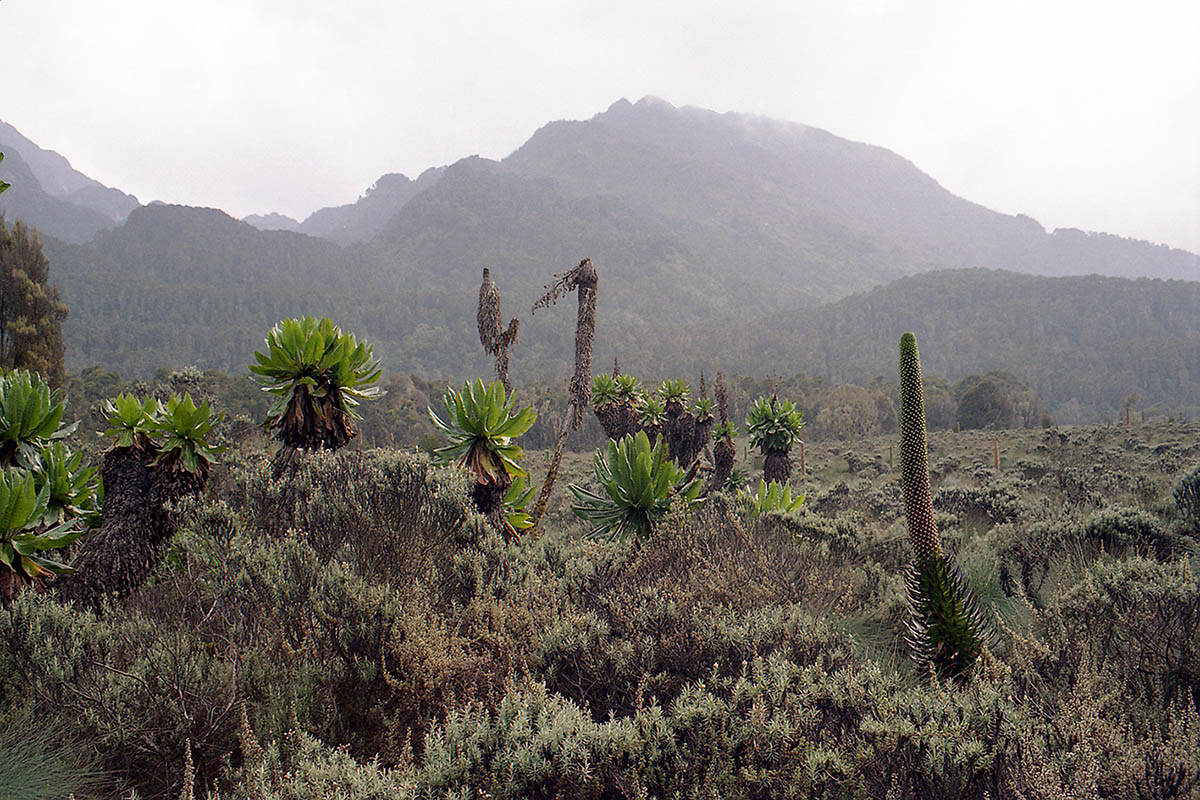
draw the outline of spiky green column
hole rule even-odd
[[[910,541],[918,559],[943,555],[934,515],[929,478],[923,391],[918,350],[914,334],[905,332],[900,341],[899,377],[901,397],[901,451],[902,485]]]
[[[919,666],[944,678],[965,679],[983,647],[988,628],[970,589],[952,561],[943,552],[933,512],[929,475],[923,395],[918,349],[914,334],[905,332],[900,341],[899,375],[901,394],[901,450],[902,484],[909,536],[914,552],[914,562],[906,577],[910,610],[907,638]]]

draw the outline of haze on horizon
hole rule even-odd
[[[677,4],[660,2],[590,4],[549,0],[447,4],[353,0],[337,5],[306,0],[217,0],[205,5],[126,0],[114,5],[72,0],[0,0],[6,79],[0,118],[101,182],[152,200],[219,207],[237,216],[276,211],[301,219],[318,208],[352,201],[385,172],[417,173],[473,154],[502,159],[548,120],[589,118],[621,97],[659,96],[674,104],[753,113],[806,124],[896,151],[958,195],[1005,213],[1027,213],[1047,226],[1102,231],[1200,251],[1200,63],[1192,40],[1200,25],[1200,5],[1171,2],[961,4],[940,0],[909,3],[856,0],[825,9],[753,0],[744,4],[692,3],[683,17]]]

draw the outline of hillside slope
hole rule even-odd
[[[747,374],[789,374],[800,372],[823,376],[833,383],[849,382],[864,385],[877,376],[895,381],[896,348],[901,332],[916,332],[926,372],[953,380],[998,369],[1013,373],[1037,390],[1053,413],[1073,421],[1105,418],[1130,394],[1138,393],[1144,402],[1200,416],[1200,282],[1127,279],[1093,276],[1051,278],[1000,271],[955,269],[912,276],[816,309],[762,317],[734,327],[709,329],[694,339],[696,349],[714,354],[713,365]],[[667,362],[670,348],[656,347],[644,356],[648,365]]]
[[[909,162],[881,148],[851,142],[806,126],[645,101],[619,103],[588,121],[550,123],[502,162],[471,157],[413,180],[388,175],[355,204],[314,213],[297,228],[324,231],[321,238],[290,231],[260,231],[217,210],[155,205],[136,209],[124,224],[81,246],[48,240],[53,274],[73,310],[65,331],[72,368],[98,363],[133,378],[185,363],[240,372],[268,327],[282,316],[305,313],[329,316],[376,343],[387,367],[437,378],[487,373],[475,332],[474,315],[480,269],[490,268],[504,295],[505,316],[523,320],[512,368],[517,381],[558,380],[568,372],[575,307],[569,301],[531,317],[528,309],[554,275],[591,256],[601,275],[595,363],[606,366],[615,354],[626,367],[654,376],[718,369],[763,375],[804,371],[838,381],[892,380],[895,341],[902,330],[915,329],[929,348],[929,368],[950,378],[1003,368],[1034,384],[1051,408],[1074,402],[1080,411],[1111,408],[1130,392],[1176,408],[1198,407],[1196,333],[1200,318],[1194,283],[1090,277],[1058,279],[978,269],[999,266],[1054,275],[1088,272],[1168,278],[1200,276],[1198,256],[1111,236],[1059,230],[1049,235],[1031,218],[1004,216],[952,195]],[[37,179],[16,154],[12,162],[31,193]],[[42,191],[43,202],[64,203]]]
[[[948,268],[987,267],[1050,275],[1085,274],[1190,279],[1200,274],[1200,256],[1115,236],[1091,235],[1069,229],[1047,234],[1033,218],[1000,214],[952,194],[909,161],[883,148],[847,140],[813,127],[739,113],[722,114],[693,107],[678,108],[650,96],[633,104],[623,100],[587,121],[549,123],[502,163],[521,174],[552,178],[571,193],[612,195],[649,206],[669,217],[722,225],[732,231],[754,230],[793,250],[793,263],[780,265],[781,274],[805,280],[812,275],[804,264],[834,265],[847,292],[878,284],[898,275]]]
[[[5,160],[0,166],[0,175],[15,187],[0,198],[0,207],[9,217],[22,219],[47,234],[70,241],[82,242],[89,240],[96,231],[119,224],[139,205],[136,197],[106,186],[74,169],[66,158],[56,152],[41,148],[7,123],[0,121],[0,152],[5,152]]]

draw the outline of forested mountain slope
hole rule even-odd
[[[1019,376],[1039,393],[1051,411],[1072,419],[1100,418],[1116,409],[1127,395],[1138,392],[1144,402],[1200,416],[1200,283],[1092,276],[1048,278],[1001,271],[957,270],[914,275],[817,309],[762,317],[733,328],[710,326],[693,347],[714,353],[722,367],[751,374],[790,374],[798,372],[824,376],[831,382],[869,383],[876,375],[895,381],[895,349],[901,332],[917,333],[925,371],[951,380],[1001,369]],[[645,357],[651,364],[669,359],[669,348],[656,348]]]
[[[571,242],[504,237],[504,231],[524,231],[518,219],[471,218],[469,202],[450,202],[457,179],[452,169],[438,193],[421,196],[392,230],[404,246],[383,243],[346,249],[302,234],[258,231],[215,210],[154,206],[138,209],[125,227],[100,235],[90,248],[47,241],[55,276],[72,311],[65,327],[71,368],[99,364],[133,378],[162,367],[192,364],[240,373],[270,325],[286,315],[327,314],[375,343],[386,367],[438,379],[487,374],[490,365],[478,346],[474,315],[480,265],[491,264],[504,296],[506,317],[519,316],[523,323],[511,366],[516,381],[555,381],[567,374],[572,350],[574,303],[567,302],[531,317],[529,307],[554,268],[554,260],[535,261],[516,247],[568,257]],[[1049,278],[989,270],[942,271],[914,276],[824,306],[736,316],[740,301],[731,283],[698,283],[671,261],[672,239],[643,218],[625,218],[613,211],[611,224],[626,231],[629,252],[609,251],[602,265],[595,362],[601,370],[617,355],[625,368],[652,377],[682,375],[694,379],[702,370],[759,375],[806,373],[838,382],[868,383],[877,375],[893,381],[895,342],[905,329],[917,332],[928,372],[949,378],[1006,369],[1031,384],[1051,410],[1073,419],[1107,415],[1128,394],[1138,392],[1148,405],[1200,414],[1200,282],[1092,277]],[[450,231],[457,241],[478,241],[478,249],[465,248],[440,271],[434,256]],[[551,215],[557,203],[545,208],[514,206],[514,214]],[[494,184],[511,194],[513,176],[496,173]],[[644,255],[662,247],[657,261]],[[583,229],[573,239],[588,243]],[[472,225],[475,240],[462,235]],[[472,174],[471,186],[486,185]]]
[[[648,98],[633,104],[622,101],[588,121],[550,123],[502,162],[472,157],[412,179],[388,174],[355,204],[319,211],[292,230],[258,230],[217,210],[158,205],[137,208],[123,224],[81,245],[46,239],[52,273],[72,311],[65,329],[70,367],[99,364],[133,378],[185,363],[240,372],[269,326],[285,315],[327,315],[376,343],[387,367],[436,379],[486,373],[489,366],[476,341],[474,317],[480,269],[490,268],[503,293],[505,317],[521,317],[521,336],[512,356],[514,380],[557,381],[568,372],[574,315],[572,302],[530,316],[529,307],[554,275],[591,256],[601,275],[595,363],[606,366],[615,354],[629,368],[655,375],[722,369],[762,375],[802,371],[842,382],[892,376],[895,341],[904,329],[918,332],[931,369],[951,379],[994,369],[1008,370],[1034,385],[1048,405],[1081,415],[1109,410],[1131,391],[1171,408],[1198,407],[1196,335],[1200,312],[1194,283],[1083,277],[1055,280],[1020,273],[1099,273],[1160,278],[1200,276],[1198,256],[1117,237],[1061,230],[1049,235],[1030,218],[1005,216],[954,196],[899,155],[798,124],[685,108]],[[41,190],[26,167],[5,197]],[[1006,273],[961,267],[1008,267]]]
[[[1063,229],[1048,235],[1032,217],[1003,215],[952,194],[908,160],[881,147],[850,141],[811,126],[737,113],[722,114],[694,107],[677,108],[658,98],[644,98],[635,104],[623,100],[587,121],[554,122],[543,127],[502,163],[521,174],[551,177],[571,193],[612,195],[650,206],[665,216],[717,224],[730,231],[754,231],[792,250],[792,258],[778,265],[779,277],[808,281],[816,270],[835,269],[843,294],[902,275],[944,268],[988,267],[1051,275],[1102,274],[1129,277],[1193,278],[1200,274],[1200,256],[1142,242]]]

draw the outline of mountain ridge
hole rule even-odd
[[[1116,237],[1062,229],[1049,233],[1029,217],[1001,215],[950,193],[910,162],[882,148],[854,143],[807,125],[644,101],[616,103],[588,120],[548,123],[504,160],[469,157],[417,177],[386,174],[357,203],[316,212],[290,230],[262,231],[219,210],[153,204],[135,209],[123,224],[74,246],[46,237],[52,272],[73,312],[64,329],[72,368],[96,364],[137,376],[188,363],[238,371],[274,321],[297,313],[329,316],[377,345],[388,368],[436,378],[486,374],[491,367],[477,344],[473,322],[481,268],[488,267],[503,292],[506,314],[523,320],[512,367],[514,380],[556,381],[570,370],[574,305],[566,302],[531,317],[526,311],[553,277],[588,255],[599,269],[601,308],[596,331],[596,364],[613,358],[646,375],[676,370],[801,370],[839,380],[890,373],[894,330],[868,327],[861,318],[890,319],[888,303],[921,310],[959,338],[933,342],[959,360],[957,369],[986,371],[975,328],[987,331],[999,353],[1010,344],[1022,360],[997,366],[1049,386],[1048,403],[1106,409],[1120,392],[1138,391],[1157,402],[1200,408],[1195,381],[1173,364],[1189,364],[1199,306],[1192,288],[1084,279],[1083,290],[1045,275],[1112,272],[1168,278],[1200,276],[1200,259],[1189,253]],[[1049,337],[1057,349],[1041,350],[1025,334],[1040,323],[1113,333],[1077,316],[1069,302],[1043,302],[1045,293],[1087,298],[1099,314],[1121,319],[1123,301],[1144,320],[1160,309],[1195,318],[1173,338],[1150,325],[1137,333],[1138,360],[1150,369],[1097,352],[1112,343]],[[1054,373],[1084,380],[1074,363],[1096,364],[1098,390],[1054,384]],[[891,294],[846,307],[837,303],[882,285]],[[1040,309],[1046,320],[1015,316],[1005,303]],[[995,278],[991,271],[1006,268],[1033,281]],[[940,307],[962,303],[961,317]],[[905,283],[932,273],[928,284]]]
[[[85,241],[98,230],[122,223],[133,209],[141,205],[136,197],[104,184],[74,169],[68,159],[55,151],[42,148],[19,132],[14,126],[0,120],[0,150],[8,157],[19,156],[37,184],[36,189],[30,185],[27,176],[23,176],[27,191],[12,198],[0,198],[0,203],[11,216],[20,216],[51,235],[78,241]],[[91,214],[99,214],[106,220],[100,228]],[[71,207],[82,209],[72,219]],[[13,168],[7,164],[0,165],[0,171]],[[48,202],[41,194],[60,202]],[[55,209],[53,213],[47,213],[48,206]]]

